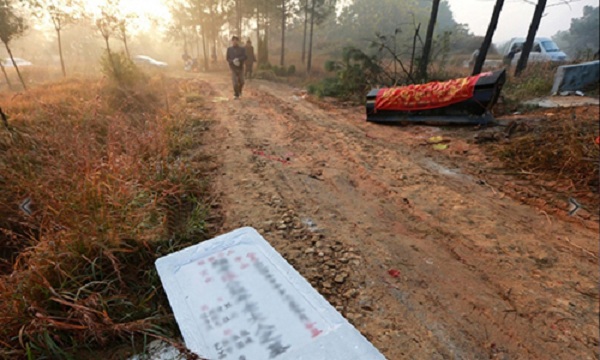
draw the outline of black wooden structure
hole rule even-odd
[[[489,75],[480,77],[476,83],[473,96],[467,100],[444,107],[425,110],[411,111],[402,111],[376,110],[375,104],[377,95],[381,89],[373,89],[367,96],[366,107],[367,121],[373,122],[390,123],[402,123],[406,122],[411,123],[443,123],[466,124],[486,124],[494,119],[490,112],[497,102],[506,79],[506,74],[505,70],[498,70]]]

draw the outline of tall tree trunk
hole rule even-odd
[[[112,54],[111,51],[109,42],[109,38],[108,37],[104,37],[106,47],[107,51],[107,52],[110,56]]]
[[[188,49],[187,37],[185,33],[185,31],[181,34],[183,35],[183,39],[184,45],[183,43],[184,50],[184,54],[189,54]]]
[[[281,52],[280,65],[282,68],[285,64],[285,40],[286,20],[286,0],[282,0],[281,2],[282,10],[282,22],[281,27],[282,25],[281,44]]]
[[[205,71],[209,71],[209,55],[207,50],[207,46],[206,35],[205,26],[202,26],[202,43],[203,53],[204,57]]]
[[[421,24],[422,23],[419,23],[415,30],[415,32],[413,38],[412,50],[411,57],[411,61],[409,73],[411,77],[413,77],[413,73],[415,60],[416,52],[417,38],[418,40]]]
[[[426,36],[426,40],[424,46],[419,66],[419,76],[423,82],[427,80],[427,72],[433,39],[434,30],[437,20],[438,13],[440,2],[440,0],[433,0],[432,8]]]
[[[534,13],[532,21],[530,25],[527,38],[522,50],[521,55],[518,61],[515,71],[515,76],[519,77],[522,72],[526,68],[530,53],[532,49],[536,34],[538,30],[546,5],[547,0],[538,0]]]
[[[58,43],[59,55],[61,64],[61,68],[63,76],[64,77],[66,77],[66,70],[65,66],[63,53],[62,46],[61,32],[59,28],[56,28]]]
[[[305,0],[304,13],[304,31],[303,38],[302,51],[302,55],[301,59],[303,65],[304,64],[306,59],[306,43],[307,37],[308,17],[308,0]]]
[[[394,60],[393,65],[394,63],[394,86],[396,85],[398,81],[397,70],[398,65],[398,61]],[[394,55],[395,57],[398,52],[397,51],[397,35],[394,35],[393,37],[394,47]],[[396,29],[396,34],[397,34],[397,30]]]
[[[113,73],[116,75],[117,69],[112,53],[110,46],[109,37],[107,36],[105,37],[104,37],[107,53],[107,55],[109,59],[110,64],[112,68]]]
[[[196,39],[195,43],[196,47],[196,60],[199,61],[200,57],[200,36],[196,31]]]
[[[264,44],[263,49],[264,47],[264,53],[263,55],[265,64],[270,64],[269,57],[269,42],[271,29],[270,25],[271,15],[269,9],[269,3],[265,3],[265,17],[264,15],[265,22],[265,27]]]
[[[24,90],[27,90],[27,86],[26,85],[19,69],[15,61],[11,50],[7,43],[3,43],[5,44],[5,47],[9,55],[17,73],[20,81],[22,85]]]
[[[213,52],[214,54],[213,59],[215,62],[215,64],[218,60],[217,49],[217,36],[215,35],[213,39]]]
[[[233,28],[237,36],[241,36],[240,29],[240,6],[239,8],[240,3],[239,0],[234,0],[235,15],[234,24],[235,25]]]
[[[6,72],[4,65],[3,66],[0,62],[0,67],[3,73],[6,80],[7,84],[9,87],[9,89],[12,89],[12,83],[11,83],[9,78]]]
[[[259,4],[259,0],[257,0],[256,7],[256,34],[257,38],[256,49],[256,59],[257,59],[259,63],[262,55],[261,43],[260,32],[260,15]]]
[[[242,9],[243,3],[242,5],[242,0],[236,0],[237,19],[237,32],[238,36],[242,37]]]
[[[211,59],[214,64],[217,60],[216,49],[216,39],[217,33],[216,24],[214,20],[214,11],[211,3],[211,5],[209,8],[210,27],[208,33],[207,45],[209,52],[211,55]]]
[[[309,41],[308,50],[307,69],[307,73],[311,74],[310,73],[312,68],[312,56],[313,44],[314,24],[315,2],[315,0],[312,0],[311,5],[311,11],[310,30]]]
[[[128,46],[127,37],[127,35],[124,31],[123,34],[123,38],[124,46],[127,57],[127,58],[131,59],[131,58]]]
[[[497,0],[493,12],[492,17],[489,24],[485,37],[478,54],[473,70],[472,75],[476,75],[481,73],[487,54],[492,43],[492,39],[498,24],[499,17],[503,7],[504,0]]]

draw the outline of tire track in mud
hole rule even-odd
[[[394,139],[395,128],[375,138],[367,136],[371,126],[343,117],[343,112],[325,111],[311,104],[292,100],[290,89],[283,86],[258,82],[248,86],[249,96],[238,102],[223,103],[216,105],[215,116],[220,125],[215,138],[215,148],[223,159],[222,191],[226,202],[226,231],[242,225],[254,225],[301,273],[390,359],[415,358],[548,358],[596,358],[598,317],[595,266],[572,251],[558,250],[559,236],[592,237],[590,233],[555,222],[548,226],[546,218],[508,199],[497,199],[492,189],[477,185],[473,178],[443,167]],[[211,77],[212,89],[228,88],[220,77]],[[401,277],[395,280],[386,273],[391,267],[400,270]]]

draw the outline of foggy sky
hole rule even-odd
[[[493,42],[497,44],[503,43],[514,37],[526,37],[535,6],[527,3],[522,0],[506,0],[500,18]],[[467,24],[472,32],[476,35],[484,36],[495,4],[495,0],[447,0],[457,22]],[[580,0],[571,3],[570,6],[562,5],[547,7],[545,16],[542,20],[537,36],[552,37],[558,30],[569,30],[571,19],[583,16],[583,6],[599,6],[600,0]],[[548,0],[548,5],[558,3],[560,0]]]

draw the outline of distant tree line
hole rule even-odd
[[[572,57],[579,58],[592,58],[597,54],[600,47],[600,7],[585,6],[583,9],[583,17],[572,19],[569,30],[561,31],[556,34],[553,39],[559,46],[563,50]]]
[[[308,73],[313,69],[315,51],[342,54],[342,49],[349,45],[365,49],[376,39],[388,35],[385,41],[394,50],[394,56],[388,54],[384,56],[405,61],[420,81],[426,80],[428,65],[442,47],[447,51],[467,54],[480,50],[472,73],[478,73],[489,52],[495,51],[491,42],[504,1],[497,0],[486,37],[474,37],[467,27],[455,21],[447,0],[353,0],[349,1],[325,0],[174,0],[168,2],[171,16],[164,38],[181,46],[182,51],[202,60],[204,71],[210,70],[222,55],[222,48],[226,46],[232,34],[255,39],[258,64],[270,64],[274,52],[280,66],[285,66],[292,54],[300,59]],[[65,46],[70,49],[78,44],[65,43],[64,30],[82,24],[94,24],[108,54],[114,51],[110,44],[116,40],[121,42],[126,56],[130,56],[131,34],[135,32],[137,14],[124,11],[120,0],[105,0],[92,12],[85,0],[0,0],[0,39],[12,59],[11,45],[14,40],[22,36],[33,21],[52,25],[56,38],[56,50],[64,77],[69,73],[64,59]],[[586,7],[582,19],[574,19],[569,31],[560,33],[554,38],[568,50],[598,49],[598,8]],[[520,73],[525,68],[534,38],[546,7],[546,0],[539,0],[516,72]],[[16,63],[14,65],[22,85],[26,87]],[[5,78],[11,84],[2,65]]]

